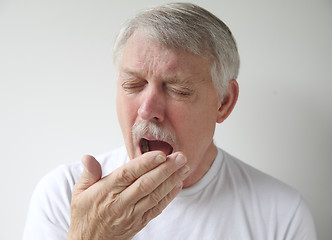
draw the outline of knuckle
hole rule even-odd
[[[170,202],[168,197],[167,196],[161,201],[160,202],[155,208],[156,208],[155,210],[158,216],[166,207],[167,207]]]
[[[140,168],[146,170],[146,171],[150,169],[151,169],[151,160],[154,159],[150,156],[141,155],[143,156],[141,157],[140,161],[136,162],[138,163]]]
[[[128,183],[132,183],[135,179],[134,175],[131,170],[128,169],[124,167],[124,168],[121,169],[119,175],[120,179],[125,182]]]
[[[153,216],[155,216],[155,217],[161,214],[164,209],[165,208],[160,205],[158,205],[154,207],[153,210]]]
[[[168,168],[164,168],[163,171],[163,175],[166,177],[168,177],[172,175],[172,174],[177,170],[172,168],[166,167]]]
[[[144,228],[149,222],[152,218],[150,217],[151,215],[149,212],[147,213],[145,213],[142,218],[141,223],[141,224]]]
[[[111,214],[113,216],[117,216],[121,215],[122,210],[123,206],[123,202],[121,197],[118,195],[111,197],[105,201],[103,208],[103,209],[107,209]]]
[[[158,204],[162,198],[161,198],[160,194],[155,191],[156,192],[152,192],[149,196],[149,201],[150,201],[152,206],[154,206]]]
[[[140,191],[147,193],[148,193],[155,189],[156,185],[156,181],[152,178],[146,175],[144,176],[140,179],[138,187]]]
[[[164,209],[164,207],[158,204],[159,205],[157,205],[144,214],[141,219],[141,225],[144,227],[153,219],[159,215],[161,214]]]
[[[173,174],[172,178],[172,182],[173,186],[177,184],[175,183],[181,182],[179,181],[183,181],[184,177],[182,173],[178,171],[174,174]]]
[[[166,162],[164,167],[162,169],[163,174],[166,176],[166,175],[168,176],[174,173],[178,168],[178,167],[174,162],[172,159],[173,158],[169,158]]]

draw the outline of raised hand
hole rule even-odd
[[[69,230],[67,239],[114,239],[130,239],[138,232],[145,227],[148,222],[160,214],[181,190],[184,179],[188,176],[189,168],[186,164],[187,160],[183,154],[178,152],[170,155],[167,158],[164,153],[160,151],[155,151],[146,153],[122,166],[114,171],[108,176],[101,178],[101,168],[99,163],[91,156],[84,156],[82,160],[85,168],[80,178],[74,187],[72,195],[71,212],[71,224]]]

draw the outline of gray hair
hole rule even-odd
[[[114,62],[118,67],[121,60],[124,47],[127,41],[134,32],[138,29],[142,29],[154,40],[168,48],[175,48],[182,49],[202,57],[208,57],[212,59],[211,68],[211,77],[219,96],[223,97],[227,91],[228,83],[231,79],[236,79],[238,75],[240,61],[235,40],[230,30],[221,20],[211,13],[204,9],[196,5],[188,3],[170,3],[141,12],[123,26],[116,40],[113,51]]]

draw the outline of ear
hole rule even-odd
[[[229,116],[232,111],[233,110],[238,98],[239,92],[239,87],[237,81],[234,79],[233,79],[229,81],[228,88],[227,92],[223,98],[220,102],[220,106],[218,110],[217,123],[221,123]]]

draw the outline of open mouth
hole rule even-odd
[[[139,143],[141,152],[143,154],[150,151],[154,151],[158,150],[163,152],[167,155],[170,155],[173,151],[173,147],[168,143],[164,141],[158,140],[148,140],[144,138],[142,138]]]

